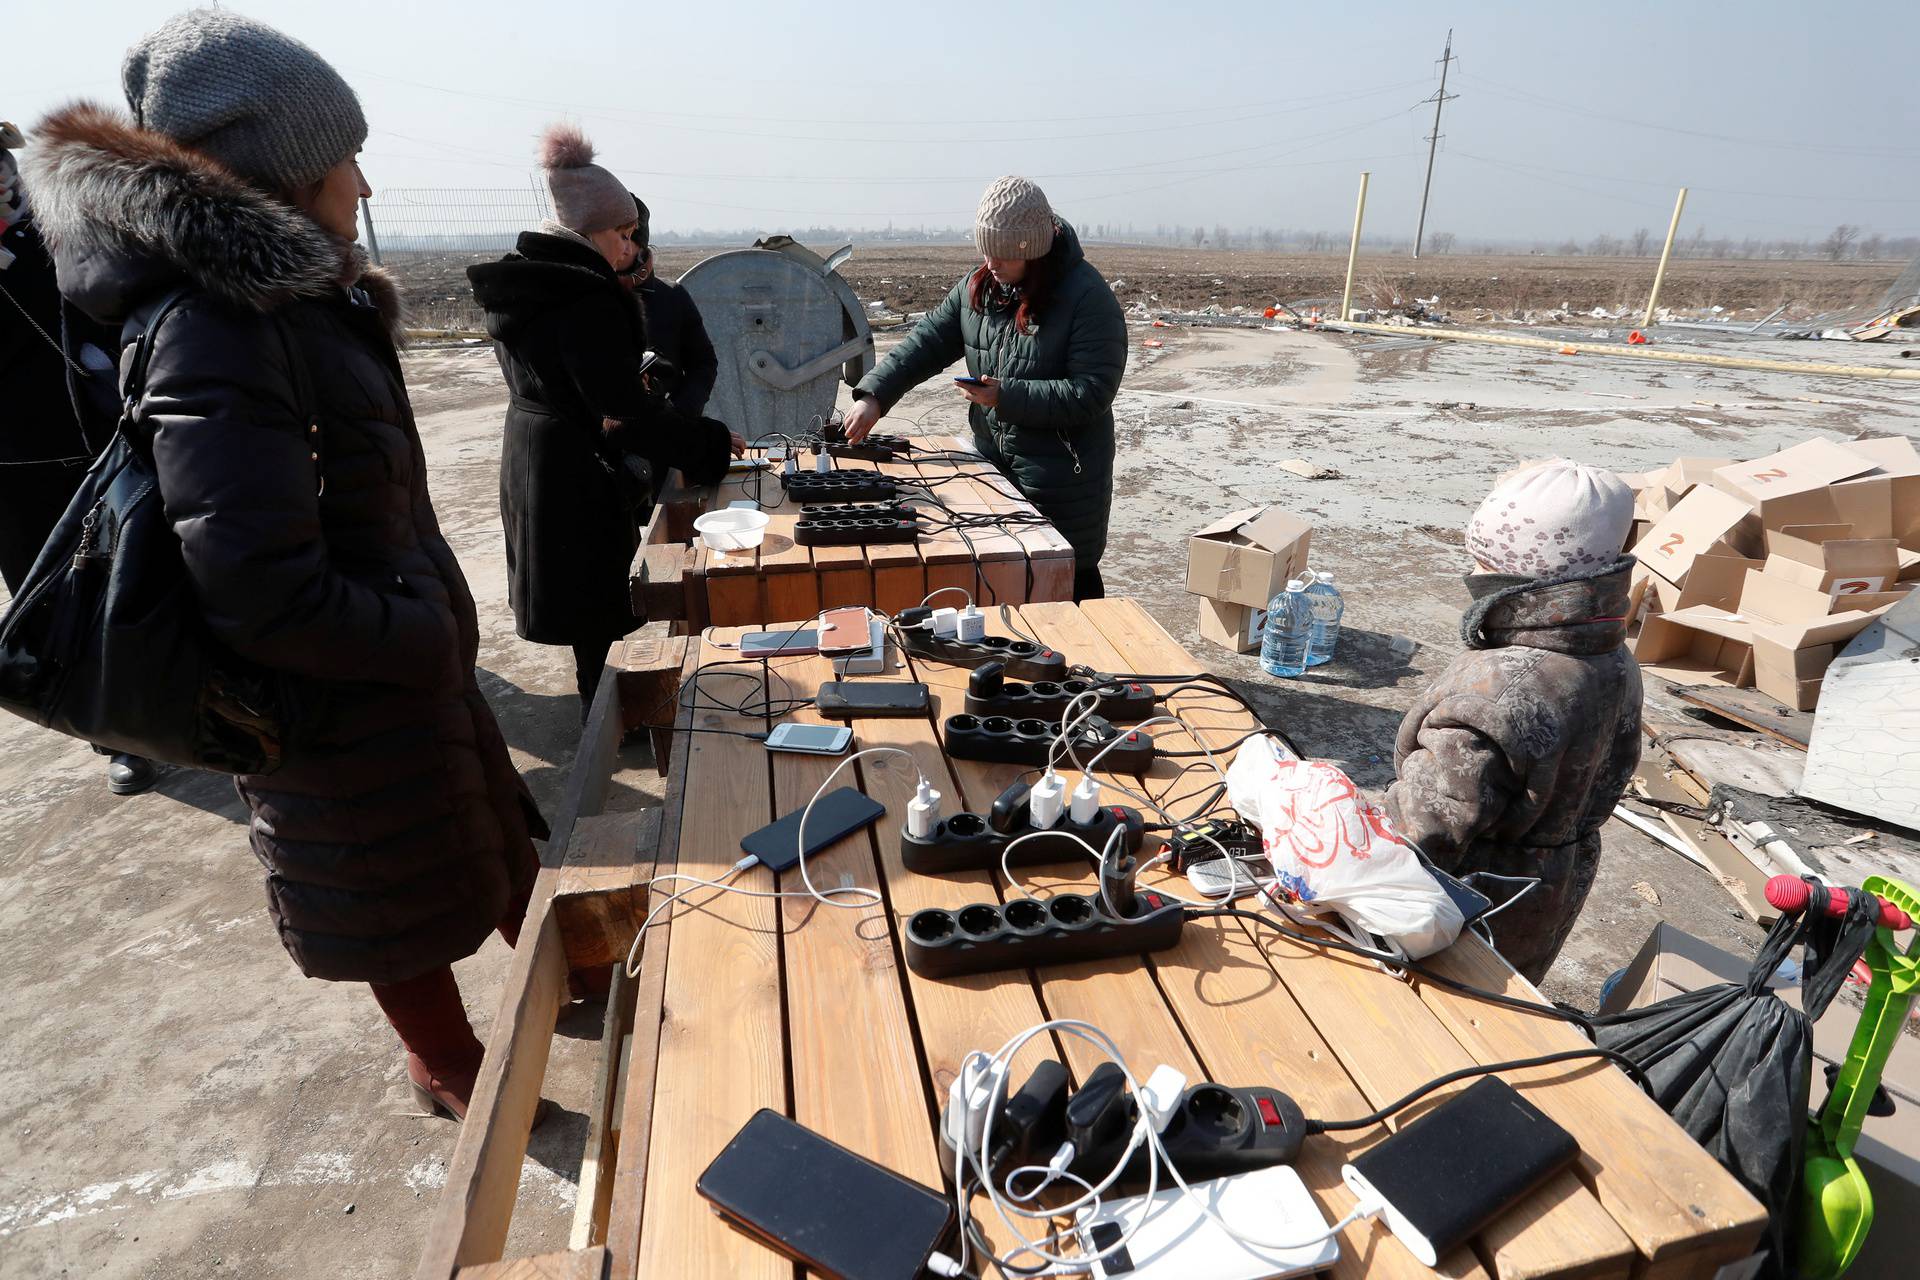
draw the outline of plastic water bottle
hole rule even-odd
[[[1313,620],[1304,579],[1288,580],[1285,590],[1274,597],[1270,603],[1262,638],[1261,665],[1266,674],[1279,677],[1300,676],[1306,669]]]
[[[1340,635],[1344,603],[1331,572],[1309,573],[1313,580],[1306,590],[1313,619],[1308,654],[1308,666],[1325,664],[1333,657]]]

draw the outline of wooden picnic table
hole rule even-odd
[[[814,884],[878,887],[885,906],[828,909],[807,898],[695,892],[643,937],[637,980],[617,979],[607,1032],[616,1045],[631,1031],[624,1067],[602,1069],[618,1151],[592,1141],[572,1251],[517,1263],[447,1267],[499,1257],[519,1143],[464,1132],[445,1195],[469,1213],[466,1222],[445,1205],[420,1280],[519,1276],[791,1278],[793,1265],[723,1223],[693,1189],[698,1175],[756,1109],[767,1106],[929,1187],[943,1185],[936,1119],[961,1060],[1048,1018],[1079,1018],[1105,1029],[1140,1075],[1166,1062],[1196,1081],[1273,1086],[1293,1096],[1311,1118],[1364,1116],[1438,1075],[1466,1066],[1584,1047],[1584,1037],[1560,1020],[1501,1007],[1225,918],[1191,921],[1172,951],[941,981],[916,976],[900,961],[903,923],[914,911],[1007,899],[1012,892],[990,871],[920,876],[904,869],[898,838],[919,771],[943,793],[943,812],[981,811],[1025,769],[947,758],[936,726],[962,705],[967,669],[914,660],[876,679],[926,681],[936,697],[930,718],[854,721],[856,749],[891,746],[909,753],[858,759],[840,777],[888,806],[883,820],[808,859]],[[1337,1276],[1519,1279],[1523,1277],[1713,1277],[1720,1266],[1752,1255],[1766,1219],[1763,1208],[1613,1065],[1573,1061],[1505,1077],[1580,1142],[1580,1161],[1429,1270],[1378,1223],[1359,1222],[1340,1233]],[[656,853],[611,869],[624,885],[673,871],[717,881],[739,860],[741,837],[807,802],[839,760],[766,751],[757,740],[711,730],[766,731],[768,720],[689,704],[686,681],[701,665],[738,661],[727,645],[743,627],[685,639],[680,718]],[[1075,661],[1113,672],[1187,673],[1203,671],[1135,601],[1027,604],[1004,617]],[[1470,1081],[1436,1094],[1374,1129],[1311,1137],[1294,1165],[1330,1224],[1353,1207],[1340,1165]],[[523,1124],[538,1093],[501,1062],[541,1014],[508,992],[475,1101],[476,1114]],[[1543,997],[1471,934],[1428,962],[1453,979],[1536,1002]],[[1233,700],[1192,688],[1170,703],[1222,753],[1259,724]],[[1187,760],[1162,760],[1129,782],[1178,814],[1194,811],[1207,787]],[[1013,1065],[1018,1081],[1044,1056],[1058,1057],[1080,1081],[1103,1059],[1080,1039],[1041,1037]],[[1090,864],[1021,869],[1034,893],[1095,890]],[[822,658],[774,658],[774,682],[805,695],[831,672]],[[758,891],[800,891],[800,875],[753,868],[731,882]],[[516,965],[556,983],[565,965],[517,957]],[[491,1170],[494,1206],[476,1228],[471,1211]],[[571,844],[592,843],[600,818],[580,816]],[[592,780],[572,789],[583,816],[594,808]],[[1010,1244],[997,1222],[982,1222],[998,1248]],[[565,865],[605,861],[569,848]],[[1165,747],[1190,747],[1176,728]]]
[[[776,469],[735,474],[716,486],[687,487],[676,472],[668,474],[635,560],[631,580],[635,613],[649,620],[669,619],[684,624],[684,630],[758,623],[769,617],[807,619],[829,607],[866,605],[890,614],[919,603],[929,592],[950,587],[968,591],[982,606],[1071,599],[1073,576],[1072,548],[1050,525],[1017,524],[998,529],[927,531],[916,544],[808,548],[794,541],[797,505],[785,500]],[[971,515],[1003,514],[1029,521],[1038,517],[1031,504],[985,462],[956,460],[955,451],[972,456],[971,444],[953,437],[916,438],[916,452],[895,463],[838,461],[837,469],[876,469],[912,486],[901,493],[936,520],[944,515],[934,503]],[[752,552],[716,553],[697,540],[691,523],[698,515],[756,498],[772,516],[764,543]]]

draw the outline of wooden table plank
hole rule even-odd
[[[670,934],[653,1107],[659,1124],[649,1150],[638,1275],[791,1278],[791,1264],[723,1223],[693,1189],[699,1174],[757,1108],[789,1112],[782,1019],[780,925],[773,899],[698,890],[675,910]],[[684,750],[689,763],[678,854],[679,871],[718,881],[739,860],[739,839],[772,819],[772,799],[764,747],[744,737],[696,732]],[[765,721],[702,708],[692,715],[695,728],[765,731]],[[734,878],[733,884],[763,890],[775,889],[773,874],[757,867]],[[702,642],[702,662],[730,661],[732,653]]]
[[[1283,1078],[1311,1116],[1357,1116],[1397,1099],[1427,1081],[1475,1061],[1410,989],[1361,961],[1295,947],[1271,934],[1254,935],[1243,921],[1219,921],[1214,928],[1226,952],[1251,956],[1279,977],[1289,1010],[1318,1033],[1312,1040],[1329,1062],[1337,1060],[1365,1098],[1308,1101],[1305,1089],[1322,1057],[1309,1051],[1308,1065],[1294,1064]],[[1628,1275],[1635,1257],[1632,1243],[1573,1174],[1566,1172],[1505,1215],[1481,1236],[1481,1251],[1501,1280],[1545,1275],[1591,1277]],[[1202,668],[1133,601],[1088,602],[1084,610],[1060,609],[1098,627],[1124,655],[1123,669],[1159,673],[1199,672]],[[1196,690],[1174,694],[1170,701],[1216,750],[1224,749],[1260,724],[1249,712],[1221,696]],[[1188,1024],[1225,1013],[1217,992],[1189,1002],[1182,998],[1212,973],[1209,965],[1188,962],[1178,951],[1156,958],[1163,986]],[[1461,1082],[1348,1145],[1349,1152],[1363,1149],[1471,1082]],[[1222,1031],[1244,1033],[1249,1023],[1286,1024],[1263,1008],[1257,1021],[1233,1010]],[[1045,606],[1029,606],[1028,616],[1043,617]],[[1192,975],[1190,982],[1171,970],[1177,964]]]
[[[873,599],[873,585],[867,562],[865,548],[858,546],[824,546],[811,548],[818,583],[822,610],[855,605],[870,605]]]
[[[813,619],[821,612],[823,605],[811,548],[795,542],[796,510],[789,504],[786,508],[769,511],[770,522],[759,556],[759,568],[764,577],[763,613],[755,622],[769,619]]]
[[[780,902],[784,945],[783,964],[795,1120],[832,1140],[923,1183],[939,1186],[940,1170],[925,1075],[918,1054],[884,901],[852,908],[828,907],[807,896]],[[807,859],[806,870],[820,891],[844,884],[880,889],[874,837],[889,832],[887,818],[875,828],[854,833]],[[776,815],[801,809],[844,761],[788,752],[771,753]],[[787,675],[803,692],[833,677],[830,662],[815,655],[795,660]],[[807,892],[799,867],[778,877],[783,893]],[[793,723],[830,723],[809,707],[787,717]],[[857,763],[844,769],[833,786],[858,786]]]
[[[653,1133],[654,1104],[671,929],[670,913],[657,922],[643,942],[633,986],[632,1045],[626,1068],[627,1085],[619,1123],[619,1157],[612,1169],[605,1238],[609,1253],[608,1280],[632,1280],[636,1273]],[[656,875],[677,870],[684,811],[691,735],[681,733],[679,749],[671,752],[655,868]],[[692,678],[705,649],[697,642],[682,645],[686,651],[680,689]],[[677,698],[667,721],[681,731],[691,724],[691,699]]]

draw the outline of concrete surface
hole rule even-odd
[[[0,1071],[0,1277],[394,1276],[409,1272],[455,1137],[452,1125],[410,1115],[394,1036],[362,989],[300,980],[272,934],[232,786],[210,775],[173,774],[151,795],[115,801],[87,749],[11,720],[0,720],[0,971],[7,974]],[[1558,454],[1638,470],[1687,454],[1759,455],[1811,435],[1920,434],[1920,387],[1616,362],[1406,340],[1135,327],[1133,363],[1117,408],[1121,444],[1108,585],[1139,598],[1197,655],[1236,679],[1308,753],[1334,760],[1368,788],[1390,781],[1392,732],[1418,689],[1458,651],[1462,524],[1497,474],[1522,459]],[[578,733],[568,654],[517,641],[506,607],[495,479],[502,392],[490,354],[470,347],[410,355],[409,374],[432,467],[435,504],[481,604],[483,685],[538,796],[553,806]],[[1269,681],[1253,662],[1199,642],[1184,582],[1184,534],[1226,509],[1272,501],[1316,522],[1314,563],[1336,571],[1347,595],[1346,633],[1336,663],[1298,681]],[[1741,951],[1756,937],[1710,878],[1617,823],[1610,825],[1600,884],[1547,989],[1586,1007],[1659,918]],[[577,1171],[596,1011],[579,1005],[563,1020],[546,1091],[564,1110],[534,1141],[509,1250],[525,1253],[564,1244]],[[952,385],[937,378],[905,401],[888,428],[951,432],[965,421]],[[483,1036],[508,954],[497,938],[458,971]],[[1336,467],[1344,478],[1307,482],[1276,465],[1293,457]],[[1829,344],[1794,344],[1784,353],[1803,359],[1858,358]],[[1394,635],[1418,643],[1409,660],[1391,652]]]

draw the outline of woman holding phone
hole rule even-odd
[[[969,378],[955,382],[967,402],[975,447],[1046,516],[1075,550],[1075,601],[1104,596],[1099,564],[1105,549],[1111,504],[1115,438],[1112,406],[1127,360],[1123,311],[1101,274],[1087,261],[1073,228],[1055,215],[1039,186],[1024,178],[1008,175],[990,185],[976,212],[976,241],[983,258],[853,392],[856,403],[846,420],[849,439],[862,440],[906,393],[964,356]]]

